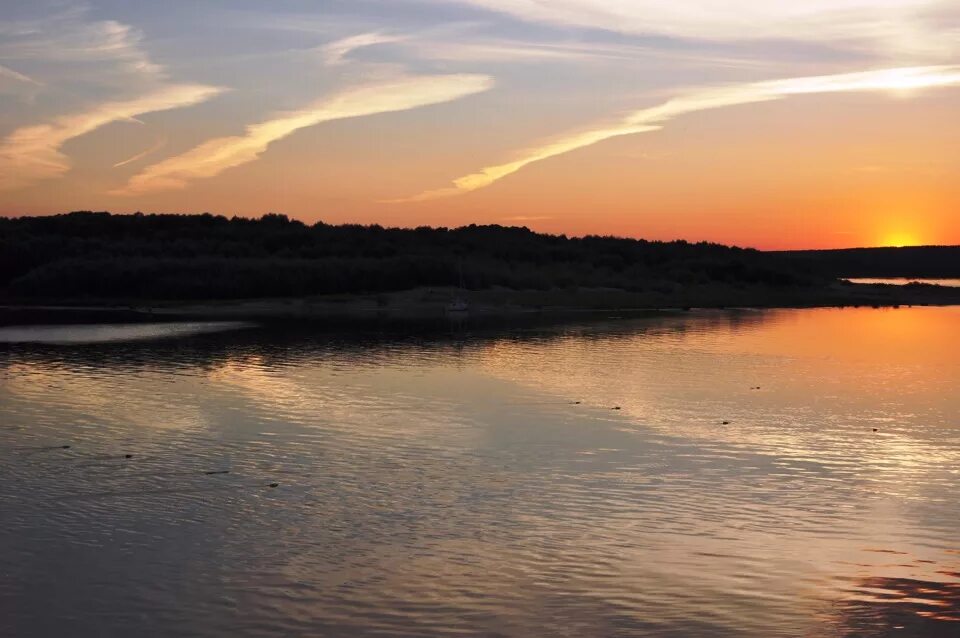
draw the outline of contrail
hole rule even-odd
[[[155,144],[147,149],[113,165],[113,168],[117,168],[134,162],[163,148],[167,143],[167,139],[165,136],[158,139]]]
[[[7,67],[0,65],[0,78],[8,78],[27,84],[39,87],[44,85],[43,84],[25,75]]]

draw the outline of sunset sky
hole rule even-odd
[[[573,235],[597,233],[661,239],[709,240],[770,249],[960,243],[960,4],[954,0],[409,0],[166,0],[162,2],[37,0],[4,4],[0,37],[0,215],[45,214],[81,209],[255,215],[279,211],[302,220],[411,226],[498,223]]]

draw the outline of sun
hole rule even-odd
[[[899,230],[885,234],[878,245],[885,247],[900,247],[921,245],[917,234],[907,231],[900,231]]]

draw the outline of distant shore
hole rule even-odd
[[[687,310],[695,308],[775,308],[936,305],[960,305],[960,288],[923,285],[904,286],[838,283],[826,287],[706,286],[679,287],[674,290],[636,292],[609,288],[533,290],[513,290],[502,288],[474,291],[460,291],[455,288],[424,288],[388,293],[323,295],[295,298],[191,301],[95,300],[40,300],[28,302],[12,300],[0,304],[0,314],[6,323],[15,322],[18,317],[29,323],[42,322],[66,314],[80,315],[84,321],[100,321],[107,315],[141,321],[146,319],[265,320],[277,319],[329,320],[390,318],[405,319],[428,319],[453,314],[493,317],[538,314],[551,315],[614,311]],[[449,313],[450,303],[461,297],[467,302],[467,313]]]

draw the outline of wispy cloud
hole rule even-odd
[[[552,219],[554,218],[550,216],[528,216],[520,215],[518,216],[511,216],[500,218],[504,221],[519,222],[542,221]]]
[[[460,0],[466,3],[515,16],[528,21],[608,30],[622,33],[662,35],[673,37],[718,41],[769,40],[774,39],[809,42],[872,42],[881,50],[933,55],[957,50],[956,32],[939,28],[929,15],[950,7],[953,0],[805,0],[797,2],[742,0],[546,0]]]
[[[493,86],[492,78],[482,75],[444,75],[440,76],[415,76],[351,89],[298,111],[281,114],[272,119],[248,126],[244,135],[211,139],[185,153],[150,166],[129,180],[126,186],[111,193],[121,195],[132,195],[148,192],[183,188],[192,180],[213,177],[230,168],[254,161],[273,142],[286,137],[300,129],[330,121],[412,109],[419,107],[447,102],[487,90]]]
[[[415,196],[391,201],[395,203],[423,201],[463,194],[483,188],[534,163],[598,143],[615,137],[658,130],[668,121],[684,114],[726,107],[781,99],[793,95],[862,91],[891,91],[906,95],[918,89],[960,85],[960,66],[930,66],[887,69],[852,73],[784,79],[696,90],[653,107],[635,111],[616,123],[565,136],[553,142],[521,152],[517,160],[483,168],[478,172],[455,179],[451,187],[427,191]]]
[[[356,50],[380,44],[385,44],[404,40],[403,36],[393,35],[372,32],[352,36],[332,42],[321,47],[321,53],[325,63],[331,66],[342,64],[351,53]]]
[[[32,16],[0,23],[0,59],[22,61],[41,71],[42,82],[0,66],[0,77],[12,77],[21,82],[27,81],[40,88],[36,92],[39,109],[66,115],[44,117],[39,123],[22,125],[0,140],[0,191],[25,187],[37,181],[60,176],[70,170],[71,162],[61,149],[70,140],[92,132],[112,122],[142,122],[136,118],[144,114],[195,105],[221,93],[224,89],[201,84],[171,82],[163,67],[152,62],[142,45],[143,36],[139,30],[114,20],[91,20],[89,7],[79,4],[57,3],[53,11],[44,12],[43,4],[39,2]],[[117,164],[122,165],[139,159],[144,153]]]
[[[200,85],[176,85],[161,88],[145,95],[129,100],[103,103],[87,111],[57,118],[49,123],[18,128],[0,142],[0,191],[16,189],[40,180],[59,176],[67,172],[71,166],[69,160],[60,150],[67,141],[93,131],[111,122],[131,120],[138,115],[188,106],[202,102],[219,93],[222,89]]]
[[[476,38],[445,39],[437,37],[409,38],[403,42],[404,47],[422,59],[448,62],[533,63],[555,62],[566,63],[621,62],[630,63],[664,57],[664,51],[658,47],[627,44],[560,42],[535,42],[506,39]],[[708,53],[675,50],[669,52],[670,62],[680,65],[695,65],[701,68],[730,67],[747,67],[754,68],[770,65],[770,60],[753,60],[745,56],[737,57],[719,54],[715,51]]]
[[[530,149],[520,154],[519,159],[506,163],[483,168],[478,172],[453,180],[453,186],[424,192],[416,196],[386,201],[385,203],[401,203],[433,200],[466,193],[483,188],[531,164],[615,137],[657,130],[659,126],[645,125],[634,125],[625,122],[615,125],[577,133],[541,147]]]
[[[112,20],[87,20],[87,11],[81,7],[53,13],[32,19],[0,23],[0,58],[7,60],[26,60],[75,65],[82,64],[94,64],[97,79],[102,81],[109,75],[123,77],[128,83],[133,75],[153,80],[162,79],[163,67],[152,62],[141,46],[142,34],[131,26]]]

